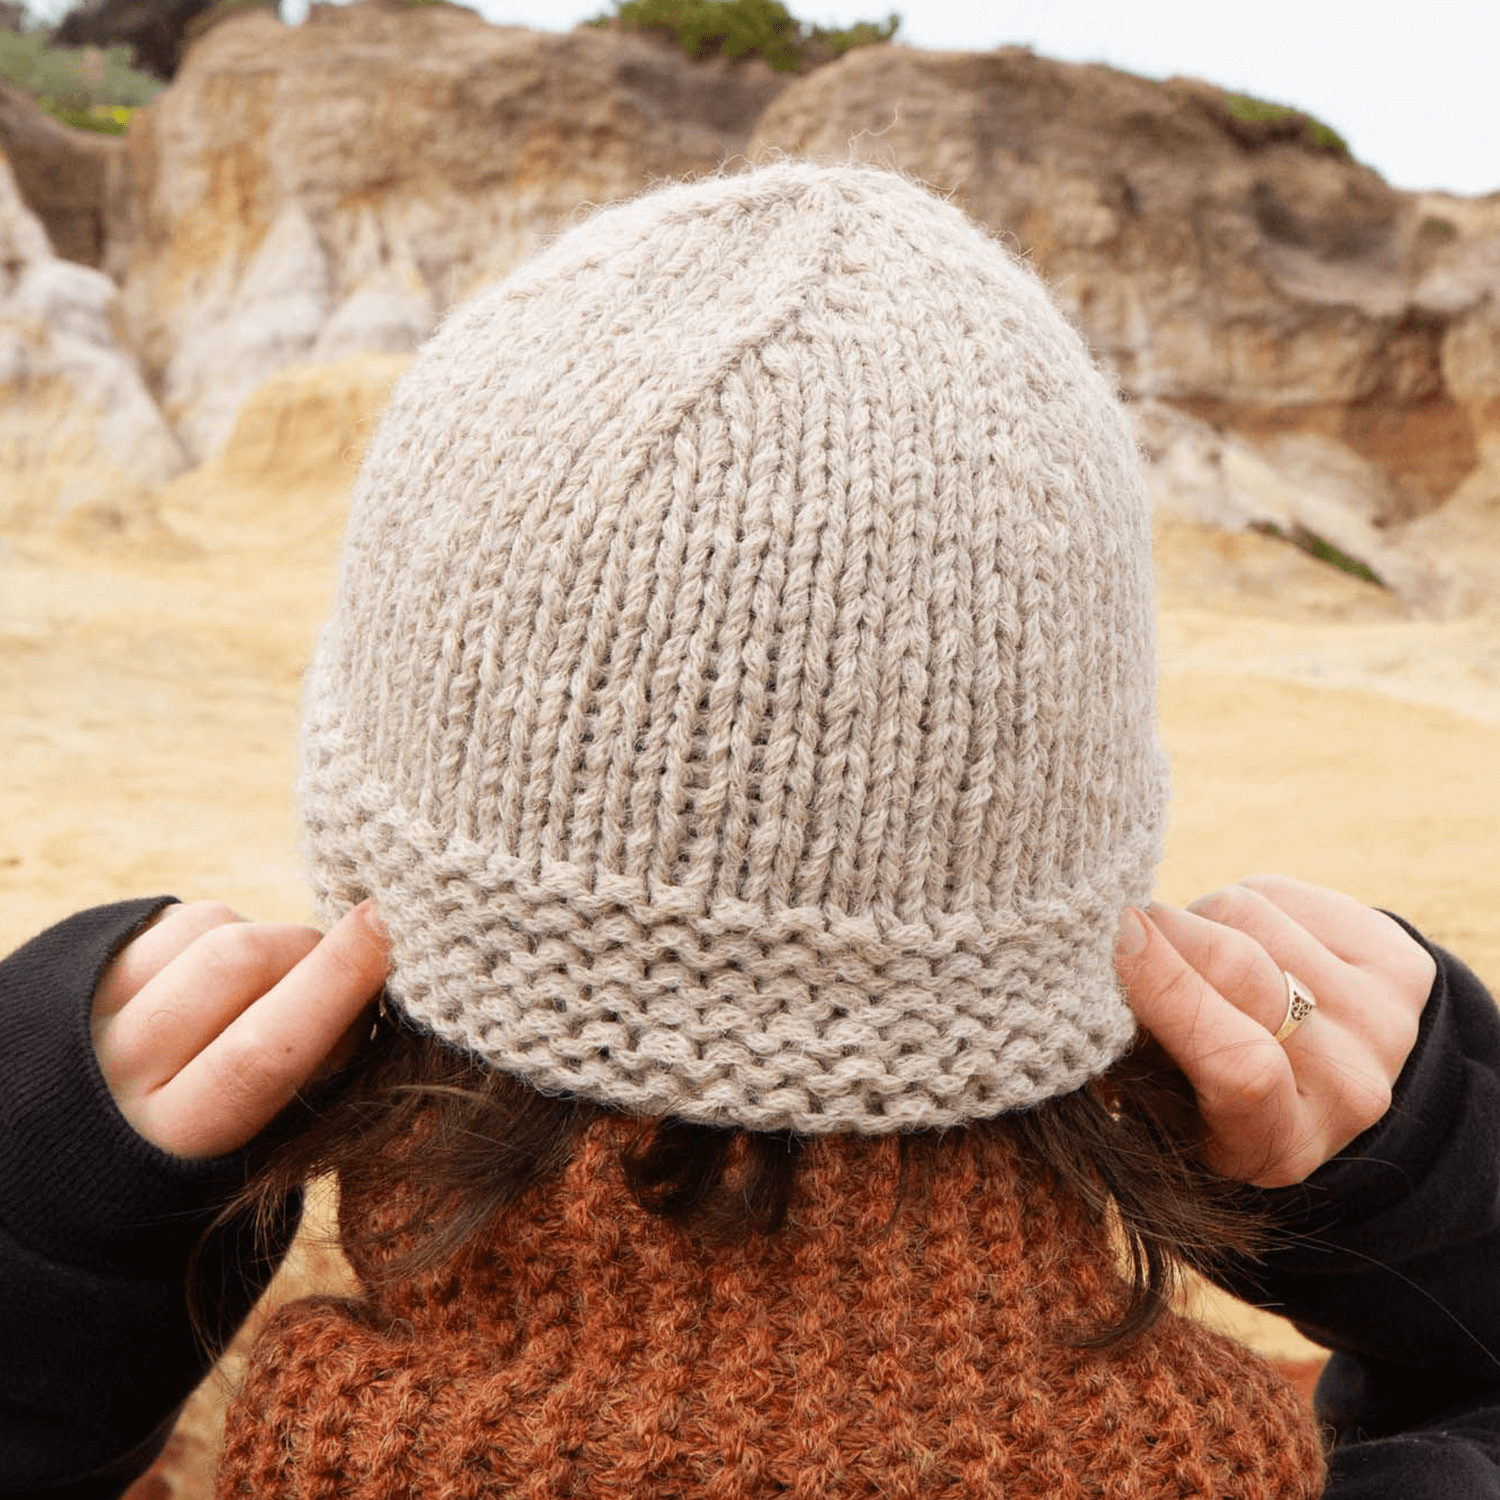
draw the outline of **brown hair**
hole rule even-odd
[[[267,1237],[283,1224],[287,1199],[312,1178],[332,1173],[345,1189],[369,1188],[390,1168],[385,1148],[420,1128],[422,1173],[406,1187],[410,1209],[385,1235],[406,1244],[385,1265],[393,1281],[455,1256],[530,1188],[563,1167],[588,1126],[615,1111],[577,1097],[547,1097],[411,1027],[388,1020],[379,1025],[368,1050],[314,1098],[287,1112],[261,1140],[247,1185],[220,1217],[220,1225],[250,1214]],[[1079,1346],[1111,1345],[1150,1328],[1169,1302],[1181,1267],[1209,1272],[1232,1255],[1254,1255],[1264,1246],[1266,1222],[1248,1207],[1242,1188],[1211,1173],[1201,1157],[1201,1124],[1188,1083],[1148,1041],[1081,1090],[964,1128],[1007,1135],[1024,1159],[1077,1193],[1102,1234],[1119,1236],[1131,1293],[1121,1318],[1107,1327],[1073,1331]],[[669,1118],[644,1121],[622,1153],[627,1185],[642,1208],[698,1236],[729,1239],[781,1230],[794,1194],[804,1137],[708,1126]],[[900,1197],[921,1193],[964,1130],[914,1132],[900,1137]]]

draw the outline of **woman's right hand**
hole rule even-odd
[[[352,910],[324,936],[308,926],[248,922],[227,907],[210,901],[171,906],[125,947],[106,971],[93,997],[92,1034],[101,1069],[123,1116],[140,1135],[171,1154],[191,1158],[211,1158],[245,1147],[306,1085],[352,1058],[370,1025],[370,1012],[387,976],[388,946],[371,900]]]
[[[1420,1018],[1437,970],[1429,953],[1392,919],[1342,894],[1278,875],[1253,877],[1204,897],[1185,910],[1154,903],[1147,912],[1127,911],[1116,952],[1117,970],[1137,1019],[1189,1079],[1205,1126],[1207,1163],[1222,1175],[1266,1188],[1300,1182],[1382,1117],[1390,1106],[1391,1090],[1415,1042]],[[1314,1012],[1280,1043],[1274,1037],[1288,1013],[1286,971],[1316,997]]]

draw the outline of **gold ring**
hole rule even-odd
[[[1273,1038],[1277,1043],[1284,1042],[1316,1009],[1316,1001],[1313,993],[1289,972],[1282,971],[1287,993],[1287,1008],[1285,1016]]]

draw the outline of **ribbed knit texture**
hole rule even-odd
[[[642,1112],[757,1128],[875,1133],[960,1123],[1071,1090],[1119,1056],[1134,1031],[1110,963],[1120,908],[1146,898],[1160,845],[1165,777],[1154,728],[1154,646],[1147,510],[1133,443],[1111,389],[1032,274],[953,207],[885,172],[785,164],[656,193],[596,215],[445,323],[400,384],[357,483],[337,602],[308,681],[300,802],[324,918],[374,893],[393,937],[392,1000],[423,1026],[531,1084]]]
[[[398,1497],[626,1500],[834,1500],[1301,1500],[1322,1493],[1322,1469],[1310,1417],[1276,1373],[1248,1351],[1174,1316],[1125,1346],[1097,1352],[1066,1347],[1067,1334],[1118,1311],[1122,1292],[1104,1235],[1056,1184],[1024,1184],[1005,1144],[966,1133],[928,1190],[898,1204],[895,1141],[831,1136],[810,1146],[791,1229],[738,1248],[705,1250],[636,1207],[623,1185],[610,1133],[631,1127],[610,1120],[595,1128],[563,1177],[536,1189],[472,1256],[361,1303],[301,1302],[280,1311],[256,1344],[244,1385],[228,1414],[218,1500],[394,1500]],[[341,1232],[357,1273],[369,1278],[384,1254],[371,1240],[400,1208],[402,1169],[396,1164],[374,1199],[345,1198]]]

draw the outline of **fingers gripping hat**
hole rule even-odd
[[[300,800],[313,880],[325,919],[373,893],[392,936],[391,1000],[417,1024],[544,1091],[571,1092],[628,1110],[767,1130],[880,1132],[963,1123],[1074,1089],[1121,1054],[1134,1030],[1110,963],[1119,910],[1146,897],[1160,842],[1166,780],[1154,726],[1154,638],[1147,513],[1133,442],[1111,389],[1035,277],[953,207],[896,175],[787,163],[650,194],[596,215],[449,318],[401,380],[357,482],[337,597],[307,680]]]

